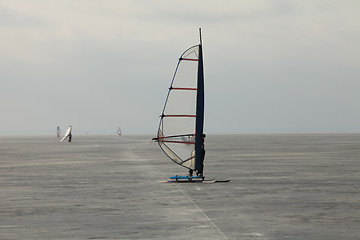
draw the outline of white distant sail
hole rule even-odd
[[[70,125],[66,132],[64,136],[60,141],[61,142],[63,142],[66,138],[70,137],[71,139],[71,132],[72,128]]]

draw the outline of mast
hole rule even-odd
[[[195,170],[199,176],[203,176],[203,165],[205,150],[204,152],[203,138],[203,134],[204,112],[204,79],[203,64],[202,43],[201,32],[201,28],[199,28],[200,39],[199,50],[198,66],[197,83],[197,94],[196,111],[196,115],[195,138]]]

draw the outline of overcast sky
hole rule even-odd
[[[65,131],[68,125],[73,125],[73,134],[115,134],[117,128],[122,127],[124,134],[155,134],[169,85],[179,57],[187,48],[198,43],[198,28],[202,27],[205,71],[205,133],[281,132],[360,132],[360,0],[265,0],[223,1],[203,0],[199,1],[173,0],[120,0],[0,0],[0,135],[56,134],[56,127],[60,126]]]

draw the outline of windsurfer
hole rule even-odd
[[[204,142],[205,140],[206,134],[203,134],[202,136],[202,140],[201,155],[201,163],[199,171],[198,170],[198,175],[202,177],[203,175],[203,170],[204,166],[203,162],[204,164],[205,152]]]
[[[71,142],[72,138],[72,136],[71,131],[68,137],[68,142]]]
[[[57,137],[60,138],[60,127],[58,125],[57,130]]]

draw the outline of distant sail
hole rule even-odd
[[[201,36],[200,31],[200,44],[189,48],[180,56],[167,96],[164,107],[162,112],[159,126],[157,136],[154,140],[156,140],[163,151],[168,157],[176,163],[184,167],[194,171],[199,175],[203,175],[203,162],[204,158],[203,139],[204,105],[204,85],[203,62]]]
[[[60,141],[61,142],[62,142],[67,138],[69,138],[69,142],[71,142],[72,134],[71,135],[72,128],[70,125],[66,132],[64,136]]]
[[[61,132],[59,125],[57,128],[57,137],[60,138]]]
[[[120,137],[122,134],[122,132],[120,126],[117,131],[117,133]]]

